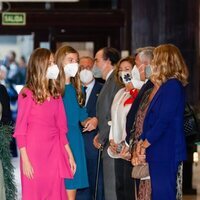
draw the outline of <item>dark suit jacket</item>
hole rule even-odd
[[[97,102],[97,116],[98,120],[99,136],[99,141],[103,146],[108,141],[109,135],[110,127],[108,124],[108,123],[111,119],[111,106],[115,95],[121,87],[120,85],[116,83],[114,74],[114,70],[112,73],[106,81],[99,95]]]
[[[103,85],[97,81],[95,79],[95,83],[92,90],[87,103],[86,106],[87,111],[88,115],[88,117],[96,117],[96,104],[98,97]],[[88,132],[83,133],[83,136],[85,143],[86,157],[89,158],[96,158],[98,153],[97,149],[95,148],[93,144],[93,140],[98,131],[98,129],[96,129],[96,130]]]
[[[130,136],[131,134],[130,132],[133,126],[133,124],[135,120],[136,114],[138,109],[143,96],[145,92],[149,89],[153,87],[153,84],[149,79],[143,86],[140,90],[137,97],[136,98],[130,109],[130,110],[127,116],[126,127],[126,132],[127,134],[126,138],[126,142],[129,143]]]
[[[0,121],[1,122],[4,124],[10,124],[12,121],[10,106],[10,99],[9,97],[6,89],[5,86],[4,86],[0,84],[0,102],[2,105],[2,117]]]
[[[183,119],[185,104],[185,91],[180,81],[176,79],[170,79],[160,87],[158,91],[155,95],[150,104],[145,117],[143,128],[143,132],[141,136],[142,140],[147,139],[151,144],[149,148],[147,148],[146,154],[148,162],[152,161],[175,162],[181,161],[186,159],[186,154],[185,137],[183,127]]]

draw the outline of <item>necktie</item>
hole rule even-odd
[[[87,87],[85,85],[83,88],[83,92],[85,96],[86,99],[86,93]]]

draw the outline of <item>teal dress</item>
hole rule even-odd
[[[85,188],[89,186],[88,181],[88,179],[86,161],[84,143],[82,134],[80,128],[80,122],[84,121],[88,116],[87,112],[85,107],[80,107],[78,103],[75,89],[73,85],[69,84],[65,86],[65,91],[63,99],[64,104],[67,117],[68,127],[68,131],[67,135],[70,147],[72,151],[77,167],[76,172],[73,179],[65,179],[65,185],[66,189],[76,189]]]

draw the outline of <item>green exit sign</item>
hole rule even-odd
[[[26,13],[14,12],[5,12],[3,13],[2,14],[2,25],[8,25],[17,26],[21,26],[26,25]]]

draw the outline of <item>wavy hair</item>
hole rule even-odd
[[[175,45],[171,44],[164,44],[155,48],[154,52],[153,53],[153,59],[151,63],[153,71],[153,73],[151,77],[152,82],[158,84],[159,86],[161,85],[169,79],[173,78],[177,78],[182,84],[184,86],[189,82],[187,81],[189,74],[188,69],[182,56],[180,51]]]
[[[58,83],[61,90],[61,94],[64,95],[65,87],[66,78],[65,76],[64,69],[64,65],[63,61],[66,55],[72,53],[76,53],[78,56],[79,58],[79,53],[73,48],[70,46],[62,46],[56,51],[55,56],[55,61],[59,68],[60,72],[58,77],[59,83]],[[83,95],[79,73],[79,69],[75,77],[71,77],[71,82],[72,84],[75,88],[78,101],[78,102],[81,107],[84,106],[85,102],[84,93]]]
[[[50,95],[55,98],[59,98],[60,94],[58,87],[55,81],[53,80],[48,80],[46,77],[47,69],[49,65],[49,61],[50,57],[53,54],[48,49],[42,48],[38,48],[33,51],[33,52],[30,57],[28,64],[26,80],[26,84],[25,87],[29,88],[33,93],[34,98],[37,103],[43,103],[49,96]]]

